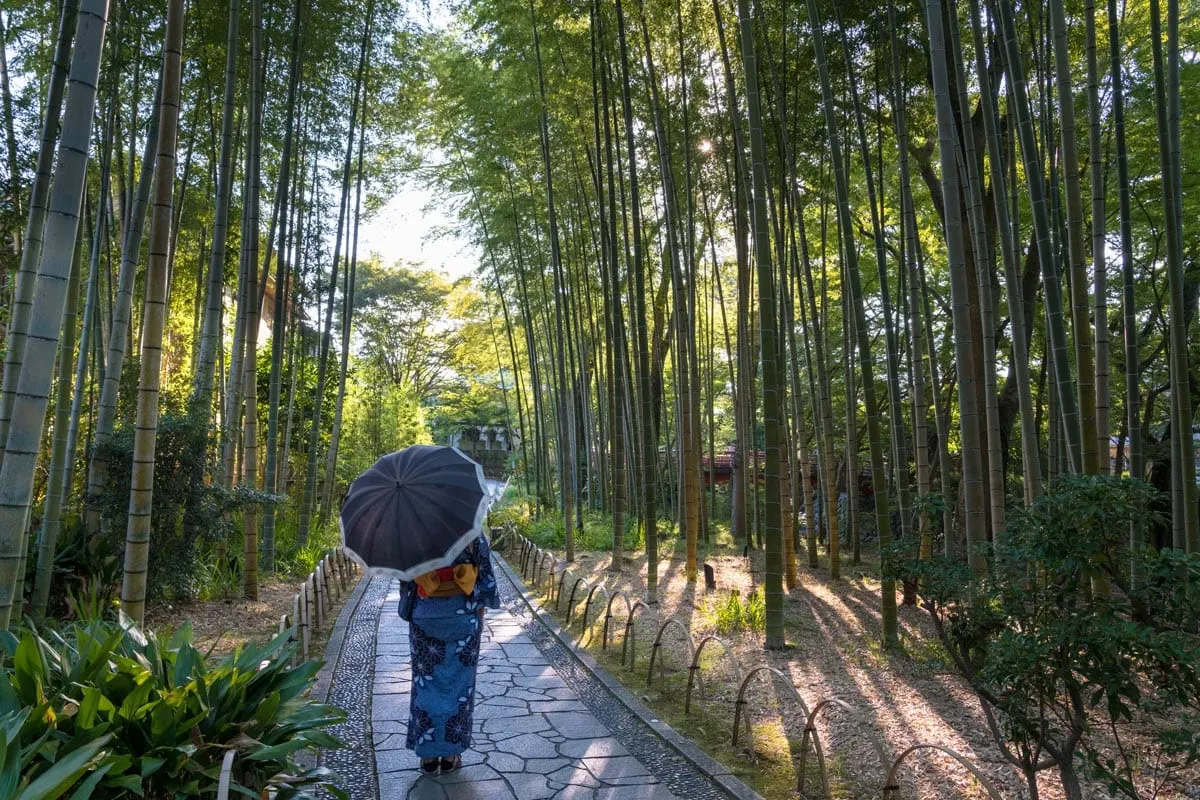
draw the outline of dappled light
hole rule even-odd
[[[0,800],[218,797],[543,800],[783,799],[1191,800],[1200,796],[1200,25],[1196,4],[1169,0],[364,0],[9,0],[0,9],[0,749]]]

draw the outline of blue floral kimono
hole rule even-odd
[[[400,612],[410,623],[410,642],[412,683],[406,745],[422,758],[451,757],[462,753],[471,743],[475,683],[482,628],[480,614],[483,608],[499,609],[499,598],[488,539],[482,535],[451,564],[473,563],[477,568],[478,574],[473,594],[447,597],[419,597],[414,582],[400,582]]]

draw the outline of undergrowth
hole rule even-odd
[[[746,749],[747,739],[743,733],[736,748],[732,743],[732,710],[704,702],[698,690],[694,690],[690,713],[684,715],[682,699],[686,691],[686,670],[667,674],[665,679],[660,677],[656,666],[654,683],[650,688],[645,685],[645,660],[640,661],[636,669],[628,670],[621,665],[621,649],[618,641],[605,651],[594,645],[586,648],[612,676],[616,677],[626,688],[635,693],[662,719],[678,731],[686,731],[687,738],[724,765],[738,778],[765,798],[785,798],[793,796],[796,778],[794,758],[798,758],[799,739],[788,738],[778,721],[753,724],[752,749]]]
[[[308,540],[303,547],[297,547],[296,534],[296,523],[290,519],[286,521],[281,520],[277,532],[277,551],[276,572],[281,575],[299,579],[307,576],[330,551],[341,544],[341,535],[336,520],[323,527],[314,526],[310,530]]]
[[[761,586],[744,599],[737,591],[730,591],[723,600],[709,600],[704,607],[704,615],[709,622],[720,634],[727,634],[746,631],[761,632],[765,631],[765,595]]]
[[[511,487],[501,506],[489,513],[489,524],[493,529],[511,525],[541,548],[560,550],[565,549],[565,531],[561,516],[556,513],[537,514],[534,497],[520,494]],[[577,550],[611,551],[613,544],[612,521],[610,514],[584,509],[582,529],[576,524],[574,543]],[[643,550],[645,540],[640,526],[631,517],[627,517],[623,542],[627,551]],[[660,541],[665,540],[660,529]]]

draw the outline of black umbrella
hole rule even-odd
[[[482,533],[487,510],[492,500],[481,466],[455,448],[415,445],[382,457],[351,484],[339,516],[343,543],[350,555],[369,567],[394,574],[402,580],[411,580],[426,572],[451,565],[456,556]]]

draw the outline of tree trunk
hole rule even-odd
[[[211,414],[214,373],[217,352],[221,345],[220,320],[228,226],[229,207],[231,195],[234,140],[234,102],[236,86],[238,46],[239,0],[229,0],[224,96],[221,133],[220,158],[218,164],[212,245],[209,257],[203,318],[201,326],[201,341],[194,378],[194,388],[190,403],[190,411],[202,428],[207,428]]]
[[[315,498],[318,465],[317,460],[325,385],[331,343],[333,314],[336,296],[338,272],[342,254],[343,238],[345,232],[351,167],[354,150],[357,114],[351,113],[346,149],[343,157],[338,217],[328,295],[318,357],[318,370],[313,405],[313,414],[306,457],[305,482],[299,516],[297,535],[297,547],[304,547],[308,541]],[[362,87],[361,81],[356,80],[353,88],[352,108],[357,108]]]
[[[44,617],[48,599],[57,539],[60,530],[67,457],[67,435],[71,405],[71,369],[75,346],[76,322],[79,291],[83,236],[77,234],[68,287],[62,335],[59,345],[52,449],[39,545],[37,567],[32,604],[32,614],[36,620]],[[24,568],[19,566],[18,581],[24,578]]]
[[[837,208],[854,319],[853,327],[858,348],[874,486],[874,504],[880,551],[885,553],[891,545],[889,502],[875,391],[869,333],[866,322],[864,302],[849,204],[848,176],[844,163],[824,49],[820,22],[815,0],[807,0],[817,65],[820,76],[824,112],[838,198]],[[888,559],[881,561],[881,592],[882,640],[886,649],[898,646],[898,628],[893,568]],[[848,492],[853,490],[848,479]]]
[[[968,292],[968,279],[965,261],[960,206],[961,200],[957,166],[955,160],[956,142],[949,90],[949,79],[941,0],[927,0],[926,9],[930,40],[933,83],[935,91],[945,222],[948,264],[951,278],[956,370],[958,377],[958,387],[962,464],[962,479],[966,521],[967,561],[977,576],[986,571],[986,558],[980,548],[987,539],[983,465],[973,364]]]
[[[1102,115],[1100,96],[1100,74],[1097,48],[1095,0],[1085,0],[1086,45],[1091,209],[1092,222],[1091,241],[1094,286],[1095,370],[1096,438],[1100,474],[1111,473],[1109,357],[1109,340],[1107,303],[1106,230],[1107,217],[1106,204],[1105,161],[1101,137]]]
[[[631,95],[629,62],[623,10],[621,0],[616,1],[622,81],[622,98],[629,177],[630,209],[634,256],[632,273],[634,316],[637,339],[637,369],[640,392],[641,418],[642,521],[647,557],[646,601],[651,604],[657,603],[658,581],[657,489],[657,434],[653,412],[646,307],[645,267],[643,262],[641,216]]]
[[[836,580],[840,578],[840,535],[837,513],[837,465],[840,459],[837,453],[832,408],[832,386],[829,374],[824,327],[818,312],[804,217],[802,211],[797,216],[801,264],[804,274],[805,293],[808,299],[808,326],[812,331],[819,397],[820,421],[818,427],[821,435],[820,460],[825,488],[822,515],[826,522],[830,563],[830,578]],[[809,566],[815,568],[817,564],[815,528],[809,536]]]
[[[555,349],[557,362],[559,405],[558,423],[560,459],[560,491],[565,541],[565,557],[568,562],[574,562],[574,530],[573,525],[576,458],[574,443],[574,404],[571,377],[568,373],[565,350],[569,347],[568,334],[566,284],[564,275],[554,194],[548,113],[535,8],[534,3],[530,0],[530,12],[539,82],[541,149],[547,203],[551,261],[554,286],[555,329],[558,343]]]
[[[1029,367],[1030,360],[1021,274],[1016,243],[1016,221],[1011,218],[1005,200],[1007,194],[1000,128],[1000,118],[985,58],[986,48],[978,0],[969,0],[977,76],[979,82],[985,132],[992,169],[992,194],[1007,285],[1009,315],[1012,328],[1012,366],[1015,373],[1021,424],[1023,480],[1025,506],[1029,507],[1041,492],[1041,467],[1038,449],[1038,431],[1035,424]]]
[[[730,190],[734,219],[734,237],[737,265],[737,378],[734,397],[736,438],[731,493],[731,532],[735,541],[742,540],[749,546],[751,539],[748,500],[751,492],[750,483],[753,471],[747,459],[756,458],[757,448],[753,440],[750,397],[753,393],[754,373],[752,362],[752,346],[749,328],[751,293],[751,276],[748,240],[750,228],[747,210],[749,206],[748,189],[749,179],[745,156],[746,149],[743,133],[743,126],[726,39],[720,0],[713,0],[714,17],[721,53],[727,104],[733,143],[733,173]]]
[[[99,531],[101,513],[97,504],[108,478],[108,460],[103,454],[103,447],[113,432],[116,424],[117,404],[125,358],[129,349],[135,281],[140,255],[142,238],[156,166],[155,151],[163,106],[161,102],[162,85],[160,80],[156,98],[155,111],[150,119],[136,194],[125,230],[116,299],[111,319],[104,380],[101,385],[94,436],[93,454],[88,475],[88,508],[86,514],[88,532]],[[174,173],[170,177],[173,192]]]
[[[881,214],[883,199],[878,199],[867,139],[864,119],[846,33],[841,17],[834,4],[843,52],[850,74],[848,80],[856,124],[860,153],[863,163],[871,219],[884,328],[889,392],[892,465],[897,489],[897,498],[900,524],[897,533],[903,541],[908,535],[910,501],[907,474],[906,436],[899,370],[899,347],[893,317],[887,272],[886,243]],[[886,480],[885,474],[874,475],[876,484]]]
[[[609,78],[606,55],[604,73],[599,83],[603,109],[604,145],[607,186],[609,232],[607,241],[609,249],[607,261],[611,296],[609,302],[613,341],[610,349],[613,353],[613,418],[610,423],[612,442],[612,518],[613,531],[612,570],[619,572],[623,569],[627,481],[627,444],[624,421],[627,407],[627,390],[626,377],[628,371],[624,311],[622,299],[618,252],[618,242],[615,167],[613,132],[616,120],[610,119]],[[593,2],[593,18],[600,20],[599,0]],[[600,33],[602,48],[604,44],[604,30],[601,26]]]
[[[689,355],[694,337],[694,327],[691,322],[679,253],[680,247],[676,234],[680,223],[677,205],[674,171],[671,162],[671,149],[662,113],[657,74],[653,60],[647,24],[642,12],[641,23],[646,62],[648,66],[652,109],[654,115],[655,139],[663,185],[664,227],[666,231],[667,260],[671,280],[676,358],[675,379],[680,411],[677,444],[682,468],[679,482],[682,493],[683,516],[681,520],[686,552],[685,575],[688,583],[695,583],[697,578],[697,549],[699,537],[699,455],[696,445],[696,428],[699,423],[693,407]]]
[[[181,79],[181,51],[184,22],[183,0],[169,0],[167,16],[166,37],[164,46],[154,191],[154,204],[143,316],[144,321],[132,474],[121,599],[123,611],[140,627],[144,621],[153,493],[155,442],[157,430],[163,330],[166,319],[167,273],[171,230]]]
[[[765,647],[770,650],[781,650],[785,645],[783,610],[783,555],[780,498],[780,384],[776,350],[777,336],[777,318],[775,282],[772,272],[767,203],[766,150],[762,128],[762,117],[758,87],[758,72],[753,25],[748,0],[738,0],[739,21],[750,133],[751,166],[753,193],[753,229],[758,277],[760,347],[763,393],[763,417],[766,453],[765,523],[766,555],[765,583],[766,615]]]
[[[1166,238],[1166,256],[1170,315],[1168,332],[1169,338],[1171,401],[1170,433],[1172,442],[1172,523],[1174,548],[1191,552],[1200,551],[1200,531],[1197,527],[1196,491],[1187,348],[1187,317],[1185,309],[1179,149],[1178,138],[1179,95],[1178,0],[1168,0],[1167,27],[1168,50],[1165,67],[1162,49],[1161,11],[1159,0],[1151,0],[1150,7],[1156,113]]]
[[[365,135],[368,119],[366,68],[370,55],[370,40],[374,3],[369,1],[361,46],[357,80],[361,97],[354,219],[350,240],[350,258],[344,274],[342,327],[338,390],[335,402],[334,417],[325,467],[324,492],[319,519],[320,526],[325,527],[329,522],[332,513],[335,494],[335,469],[342,429],[343,412],[349,361],[349,346],[353,320],[359,225],[361,213]],[[357,103],[353,113],[358,113],[359,108]]]
[[[907,271],[909,295],[908,316],[911,328],[910,341],[914,427],[914,444],[917,472],[917,489],[922,509],[920,514],[918,556],[923,562],[932,559],[933,536],[927,505],[931,490],[931,471],[928,450],[928,408],[926,378],[926,362],[929,352],[925,345],[925,334],[920,305],[920,278],[917,265],[917,228],[911,188],[908,154],[907,108],[901,76],[895,4],[889,1],[888,18],[893,85],[892,90],[893,120],[897,140],[898,174],[901,199],[901,223],[906,261],[900,268]]]
[[[98,326],[99,278],[100,251],[107,234],[109,216],[107,199],[110,179],[111,134],[105,133],[105,151],[100,183],[99,203],[96,225],[92,235],[88,284],[76,363],[66,445],[66,459],[62,485],[63,497],[70,497],[74,486],[74,473],[77,456],[84,387],[88,374],[88,367],[94,347],[95,330]]]
[[[38,463],[56,351],[64,315],[71,256],[77,236],[87,168],[96,92],[107,17],[107,0],[86,0],[81,4],[69,76],[70,89],[65,108],[54,183],[47,209],[44,237],[35,284],[30,288],[33,299],[23,363],[12,406],[12,424],[7,431],[6,456],[0,469],[0,630],[8,629],[14,604],[20,610],[23,576],[17,572],[23,559],[34,474]]]
[[[1049,338],[1049,356],[1053,361],[1055,378],[1062,410],[1063,428],[1069,456],[1079,472],[1082,467],[1082,452],[1079,413],[1068,355],[1059,264],[1052,247],[1050,222],[1044,192],[1044,171],[1036,140],[1019,44],[1014,21],[1011,0],[993,0],[1004,45],[1005,68],[1008,79],[1010,110],[1016,119],[1030,200],[1038,257],[1042,267]]]
[[[55,164],[54,156],[60,130],[60,115],[72,46],[77,26],[78,0],[65,0],[62,7],[49,81],[36,168],[30,194],[20,262],[14,288],[7,329],[3,376],[0,385],[0,443],[7,442],[17,387],[21,371],[39,261],[45,240],[44,229]],[[5,454],[0,451],[0,465]]]
[[[263,28],[261,0],[253,0],[253,24],[251,44],[250,143],[248,157],[247,181],[249,196],[245,199],[246,237],[244,250],[247,305],[244,326],[245,353],[241,377],[243,385],[243,486],[251,490],[258,490],[257,344],[260,318],[258,260],[260,231],[261,147],[263,108],[263,66],[262,39]],[[251,502],[246,505],[243,514],[243,593],[247,600],[258,600],[259,512],[258,503]]]
[[[12,199],[14,215],[19,217],[21,213],[21,190],[20,173],[14,123],[7,56],[7,34],[0,16],[0,96],[3,106],[4,128],[6,139],[8,168],[9,172],[8,193]],[[12,245],[15,252],[20,252],[20,231],[15,229],[12,233]],[[7,284],[6,275],[3,283]]]
[[[1129,476],[1136,479],[1144,479],[1143,439],[1140,417],[1140,389],[1138,327],[1133,256],[1131,187],[1125,129],[1124,94],[1117,0],[1108,0],[1109,51],[1110,55],[1111,101],[1117,158],[1118,193],[1122,264],[1122,301],[1124,354],[1126,362],[1125,379],[1125,397],[1129,460]],[[1131,588],[1136,590],[1141,588],[1143,576],[1139,567],[1141,560],[1137,555],[1145,545],[1141,526],[1135,523],[1130,529],[1130,547],[1132,554]]]
[[[272,324],[272,356],[268,395],[268,408],[264,478],[264,491],[270,495],[280,495],[279,444],[279,412],[285,339],[288,319],[287,306],[289,302],[289,265],[285,257],[290,233],[288,221],[297,215],[290,214],[287,203],[290,185],[296,121],[296,105],[300,76],[300,48],[301,22],[304,9],[303,0],[297,0],[294,6],[291,35],[291,49],[283,147],[281,156],[277,200],[279,208],[278,250],[274,283],[275,297]],[[264,505],[261,543],[262,569],[268,573],[274,572],[276,551],[275,534],[278,503],[270,501]],[[297,250],[292,257],[293,265],[298,257]],[[293,398],[289,395],[289,414]]]
[[[946,6],[945,28],[950,46],[948,56],[955,72],[955,82],[958,88],[959,135],[955,140],[961,142],[959,175],[965,175],[968,219],[973,256],[967,267],[973,267],[975,282],[974,286],[978,299],[978,332],[983,342],[972,350],[976,357],[982,354],[982,363],[972,358],[974,387],[979,395],[979,381],[982,376],[982,398],[984,407],[982,442],[987,448],[982,454],[984,463],[984,487],[987,499],[987,517],[991,527],[986,530],[985,540],[991,541],[1005,530],[1005,490],[1004,459],[1000,433],[996,368],[994,306],[992,292],[992,274],[994,266],[990,236],[985,219],[981,168],[982,160],[975,142],[975,131],[971,118],[966,74],[961,47],[958,17],[952,6]],[[970,314],[972,323],[976,314]]]
[[[1049,0],[1049,17],[1053,34],[1053,44],[1059,103],[1062,164],[1066,193],[1069,285],[1076,368],[1076,382],[1080,420],[1080,442],[1082,471],[1087,474],[1099,474],[1100,462],[1097,450],[1096,392],[1093,341],[1088,305],[1083,211],[1077,137],[1064,5],[1063,0]]]

